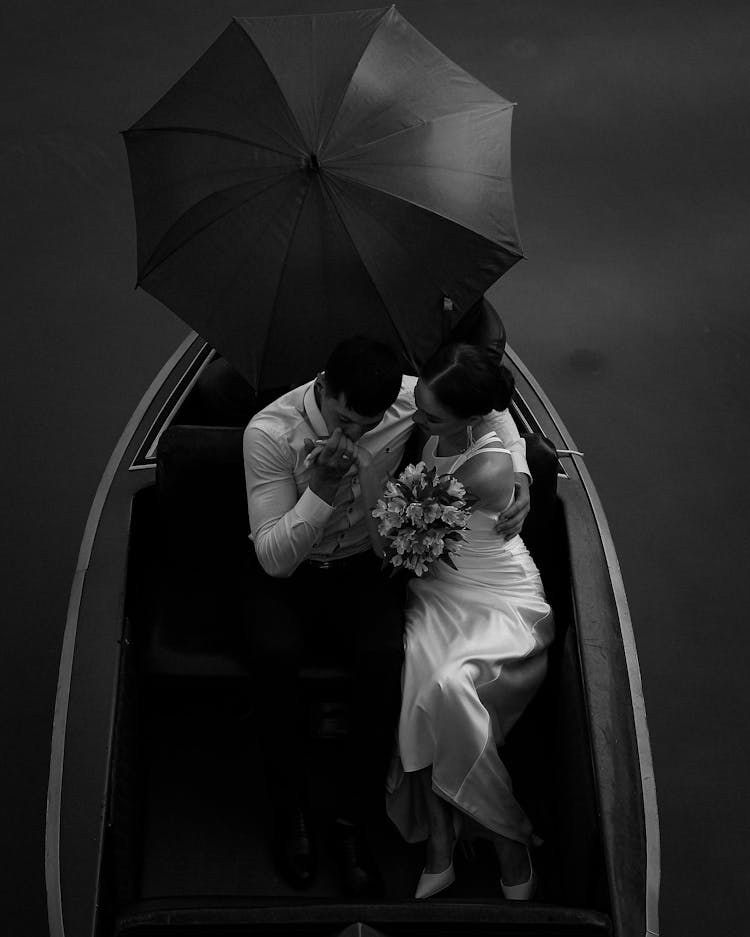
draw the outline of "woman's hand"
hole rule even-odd
[[[514,487],[515,493],[513,502],[505,511],[499,514],[494,527],[495,532],[499,535],[504,535],[505,541],[509,540],[521,531],[524,521],[530,510],[529,479],[524,473],[514,473]]]

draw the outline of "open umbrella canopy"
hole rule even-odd
[[[138,284],[165,304],[207,340],[258,389],[300,381],[321,366],[334,342],[358,332],[387,341],[417,364],[432,351],[443,335],[495,280],[522,256],[513,208],[510,168],[511,104],[446,58],[393,8],[347,12],[235,19],[190,70],[124,135],[131,170],[138,238]],[[444,298],[452,300],[453,312],[443,317]]]

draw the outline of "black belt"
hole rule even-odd
[[[342,558],[321,560],[307,559],[300,564],[300,568],[325,571],[342,571],[367,561],[371,562],[376,555],[370,550]]]

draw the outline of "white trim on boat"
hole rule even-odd
[[[538,396],[568,447],[565,454],[570,456],[579,472],[599,530],[611,581],[620,624],[632,700],[643,796],[646,846],[646,929],[644,937],[659,937],[658,908],[660,877],[660,844],[655,780],[642,684],[633,628],[620,567],[606,516],[592,480],[576,446],[555,409],[538,383],[515,353],[506,345],[505,352]]]
[[[194,331],[187,336],[157,375],[135,409],[113,451],[101,478],[89,513],[80,548],[69,600],[59,668],[51,743],[50,766],[47,796],[45,837],[45,871],[49,937],[65,937],[60,878],[60,812],[65,739],[74,651],[80,605],[86,573],[90,560],[93,543],[101,517],[103,506],[122,458],[148,408],[169,374],[196,338]]]
[[[184,388],[176,401],[168,400],[155,418],[149,431],[156,425],[160,423],[161,427],[155,436],[146,454],[146,458],[155,461],[158,442],[165,429],[170,425],[175,415],[194,386],[204,369],[213,359],[216,352],[212,350]],[[207,342],[198,351],[191,365],[201,356],[205,354]],[[172,405],[168,413],[164,416],[165,408],[171,403]],[[144,466],[131,466],[131,468],[140,468]]]

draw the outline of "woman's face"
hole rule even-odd
[[[460,432],[470,421],[465,418],[459,418],[441,404],[427,383],[420,379],[415,386],[414,397],[417,408],[412,420],[430,436],[448,436]]]

